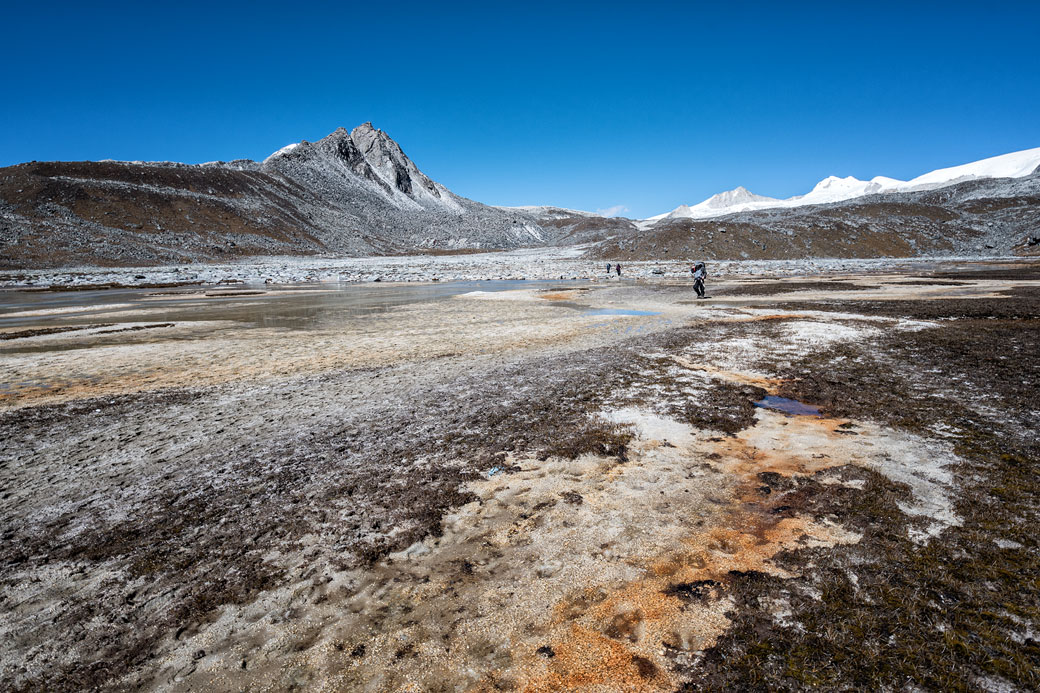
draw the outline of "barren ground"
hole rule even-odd
[[[684,281],[573,283],[342,306],[340,289],[271,287],[255,292],[195,287],[25,303],[5,293],[0,312],[0,687],[6,690],[455,690],[604,691],[857,689],[1032,690],[1040,687],[1040,565],[1036,542],[1040,294],[1035,263],[941,272],[771,278],[712,278],[705,302]],[[769,394],[817,406],[821,415],[790,415],[753,404]]]

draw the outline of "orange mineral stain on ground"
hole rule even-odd
[[[785,577],[793,577],[770,562],[777,553],[812,542],[819,544],[834,544],[852,540],[841,530],[820,525],[801,517],[780,517],[769,512],[775,502],[751,491],[751,482],[763,468],[787,475],[814,473],[835,463],[820,461],[808,466],[804,460],[787,458],[751,448],[745,441],[730,439],[718,443],[718,450],[731,460],[723,463],[733,473],[745,478],[746,483],[734,485],[731,510],[722,524],[684,538],[685,550],[647,559],[642,577],[616,588],[588,587],[556,604],[549,641],[554,655],[546,666],[539,658],[529,662],[525,692],[605,690],[618,691],[672,691],[680,682],[674,678],[662,651],[701,650],[711,646],[728,626],[726,591],[732,573],[759,571]],[[683,588],[700,596],[693,600],[677,596]],[[744,460],[752,452],[757,461],[753,464]]]
[[[775,394],[783,383],[783,379],[770,378],[753,374],[724,370],[705,364],[696,364],[681,356],[671,356],[673,361],[683,367],[692,370],[700,371],[717,378],[733,382],[750,385],[764,389],[770,394]]]
[[[468,500],[439,518],[438,531],[372,564],[345,564],[330,525],[345,530],[356,508],[343,498],[342,517],[274,546],[269,561],[288,581],[264,591],[249,603],[224,605],[203,628],[163,639],[146,672],[123,683],[140,690],[523,691],[672,691],[683,685],[682,671],[729,628],[735,590],[755,571],[791,578],[777,563],[781,551],[856,542],[860,538],[823,518],[810,519],[805,488],[773,478],[821,474],[819,483],[844,483],[838,466],[879,464],[880,456],[899,455],[885,464],[909,465],[934,453],[913,440],[891,438],[876,424],[759,411],[733,436],[663,415],[662,397],[691,398],[726,381],[777,393],[784,381],[771,376],[772,360],[753,356],[776,346],[784,360],[819,347],[812,341],[756,339],[755,322],[804,317],[793,313],[750,316],[741,310],[722,317],[747,324],[748,359],[667,353],[660,341],[638,346],[651,358],[711,376],[687,378],[690,390],[670,393],[651,378],[636,382],[624,417],[608,405],[587,407],[590,426],[611,422],[634,434],[623,455],[538,456],[535,450],[511,449],[498,468],[463,484]],[[403,394],[433,376],[455,377],[478,363],[489,373],[545,355],[567,356],[633,338],[584,326],[561,301],[586,294],[555,290],[539,297],[528,291],[503,301],[466,298],[382,313],[303,331],[232,325],[178,326],[177,339],[144,339],[144,333],[121,333],[117,341],[83,342],[80,336],[46,337],[54,348],[33,353],[0,350],[1,409],[126,391],[253,382],[233,407],[224,405],[219,390],[191,406],[216,418],[241,406],[229,429],[266,414],[275,393],[293,397],[275,411],[298,417],[334,405],[330,420],[354,406],[352,399],[302,375],[373,370],[372,382],[357,378],[372,398],[380,397],[388,374]],[[144,470],[156,480],[165,472],[165,453],[181,443],[143,421],[125,421],[128,435],[148,430],[159,452]],[[201,448],[226,424],[213,421],[204,426],[178,424],[174,431],[196,434]],[[681,327],[696,324],[707,311],[698,307],[662,312]],[[112,436],[106,456],[122,464],[123,443]],[[56,572],[45,585],[54,594],[67,587],[65,574]],[[435,432],[458,424],[449,415],[431,419]],[[654,295],[640,294],[639,306],[657,309]],[[48,596],[42,603],[55,614],[62,606]],[[473,461],[463,454],[451,463],[464,468]],[[486,387],[512,381],[494,374]],[[241,431],[276,431],[276,423]],[[65,461],[55,454],[52,469],[62,469]],[[107,477],[108,467],[98,467],[97,480]],[[195,473],[190,457],[184,475]],[[256,397],[264,406],[246,407]]]
[[[520,689],[528,693],[550,693],[554,691],[620,690],[637,692],[666,690],[673,686],[672,677],[647,658],[634,653],[621,642],[575,623],[570,628],[567,640],[560,643],[543,676],[526,682]]]

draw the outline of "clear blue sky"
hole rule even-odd
[[[596,3],[268,2],[6,3],[3,15],[4,75],[0,92],[0,166],[29,160],[164,159],[191,162],[262,157],[291,141],[318,139],[341,125],[349,128],[368,120],[392,135],[424,171],[458,193],[491,204],[552,204],[594,210],[624,205],[629,216],[646,217],[742,184],[760,194],[783,197],[805,192],[825,175],[910,177],[937,168],[1040,145],[1040,2],[978,2],[682,3]]]

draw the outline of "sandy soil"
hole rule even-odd
[[[248,294],[200,289],[174,316],[161,295],[10,310],[0,333],[1,530],[0,681],[8,690],[404,690],[647,691],[751,686],[848,688],[968,683],[1026,689],[1039,682],[1026,662],[1036,653],[1036,541],[1021,530],[1035,514],[1035,487],[1014,488],[988,464],[1032,464],[1035,385],[1036,269],[1024,266],[939,277],[930,272],[728,280],[709,284],[710,300],[697,301],[684,281],[565,284],[459,295],[362,310],[301,309],[301,322],[264,319],[315,296],[289,287]],[[928,571],[904,558],[959,551],[962,532],[982,532],[968,488],[1023,495],[984,539],[1027,584],[994,600],[993,643],[916,666],[910,678],[881,652],[869,672],[837,659],[846,622],[802,653],[812,610],[864,600],[886,612],[878,592],[839,596],[827,579],[870,580],[870,566],[885,564],[893,585]],[[964,358],[993,358],[1002,375],[971,386],[978,395],[972,417],[944,418],[945,398],[991,366],[947,370],[952,339]],[[754,405],[768,394],[820,405],[820,416],[794,416]],[[935,617],[935,638],[967,626]],[[881,643],[886,625],[872,632],[864,619],[860,641]],[[779,654],[751,645],[802,638]],[[895,601],[943,603],[920,589]],[[804,661],[830,651],[830,668]]]

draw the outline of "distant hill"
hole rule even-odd
[[[851,176],[842,178],[833,175],[823,179],[808,193],[784,199],[755,195],[742,186],[730,191],[719,193],[696,205],[681,205],[670,212],[647,218],[641,225],[645,227],[657,222],[686,218],[702,219],[740,212],[769,209],[798,207],[839,202],[876,194],[915,192],[935,189],[968,181],[998,178],[1018,178],[1028,176],[1040,170],[1040,147],[997,156],[970,163],[929,172],[907,181],[881,176],[877,176],[868,181],[859,180]]]
[[[733,213],[708,219],[664,218],[633,233],[620,234],[591,248],[588,256],[603,259],[778,259],[816,257],[907,257],[925,255],[1040,255],[1040,173],[1020,178],[975,179],[930,190],[866,195],[828,204],[799,206]]]
[[[283,147],[261,162],[242,160],[192,165],[164,162],[33,162],[0,169],[0,269],[84,266],[132,266],[226,261],[257,256],[314,255],[355,256],[584,245],[590,259],[707,259],[910,256],[938,254],[987,255],[1040,253],[1040,174],[1031,173],[1040,163],[1040,148],[999,156],[901,181],[878,177],[868,181],[829,176],[804,196],[782,200],[756,195],[741,187],[647,220],[636,221],[558,207],[493,207],[458,196],[421,172],[389,135],[366,123],[349,132],[341,128],[317,142],[300,142]]]
[[[81,264],[124,266],[226,260],[237,257],[311,254],[364,255],[480,248],[499,249],[552,243],[566,232],[553,226],[542,226],[529,214],[492,207],[458,196],[424,175],[387,134],[366,123],[349,132],[341,128],[317,142],[302,142],[282,148],[262,162],[244,160],[195,165],[160,162],[34,162],[0,169],[0,265],[8,268],[65,266]]]

